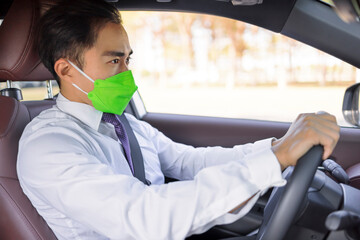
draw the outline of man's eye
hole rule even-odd
[[[119,59],[115,59],[111,61],[111,63],[116,64],[117,64],[119,63]]]
[[[131,58],[132,57],[128,57],[126,60],[126,64],[129,65]]]

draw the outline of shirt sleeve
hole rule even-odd
[[[253,204],[260,193],[268,187],[283,184],[280,167],[270,149],[266,149],[246,154],[241,161],[232,161],[219,165],[210,166],[198,172],[193,180],[176,182],[167,184],[147,186],[132,176],[114,173],[111,167],[99,161],[91,152],[91,146],[71,131],[64,129],[53,128],[51,132],[41,131],[21,142],[18,160],[18,173],[21,184],[26,194],[30,192],[43,201],[68,217],[111,239],[182,239],[191,234],[203,232],[216,224],[221,224],[234,221],[244,215],[252,205],[248,204],[237,214],[228,214],[228,212],[255,194],[251,202]]]
[[[257,152],[262,152],[261,161],[268,161],[268,159],[277,159],[272,151],[262,151],[266,149],[270,150],[273,138],[262,140],[252,143],[242,145],[238,145],[232,148],[214,147],[199,147],[197,148],[179,143],[174,142],[149,124],[143,121],[140,121],[131,115],[126,114],[132,127],[141,135],[146,137],[149,141],[153,143],[159,157],[162,171],[165,176],[181,180],[191,180],[201,170],[207,167],[224,164],[234,161],[244,161],[245,156]]]

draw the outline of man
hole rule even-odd
[[[56,106],[43,112],[27,126],[20,141],[17,170],[21,185],[25,193],[59,239],[183,239],[191,234],[203,232],[217,224],[230,223],[242,217],[249,211],[260,195],[270,187],[284,185],[280,170],[295,164],[297,160],[313,146],[319,144],[324,146],[324,159],[330,155],[339,138],[339,128],[334,117],[325,113],[300,115],[283,138],[262,140],[258,142],[228,149],[218,147],[208,148],[195,148],[173,142],[148,124],[125,114],[139,143],[144,160],[146,179],[152,183],[148,186],[133,176],[133,168],[124,134],[118,122],[123,110],[136,88],[128,68],[130,57],[132,52],[126,32],[121,23],[121,18],[116,8],[100,0],[67,0],[48,10],[40,21],[38,49],[42,61],[60,83],[60,91]],[[181,180],[170,184],[164,184],[164,175]]]

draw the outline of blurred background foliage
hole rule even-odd
[[[359,77],[356,68],[323,52],[281,35],[249,24],[221,17],[188,13],[146,12],[130,12],[124,11],[122,14],[124,25],[129,35],[130,41],[135,54],[131,67],[141,78],[142,84],[163,85],[177,87],[187,85],[224,86],[232,88],[239,86],[276,86],[281,88],[294,85],[309,86],[328,86],[349,85],[357,81]]]

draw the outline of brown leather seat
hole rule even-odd
[[[17,176],[16,169],[16,164],[19,139],[27,123],[42,110],[50,107],[54,104],[54,100],[50,100],[26,102],[20,102],[10,97],[0,96],[0,239],[24,239],[28,240],[37,239],[51,240],[56,238],[54,234],[40,215],[39,215],[21,189]],[[0,28],[0,81],[12,80],[13,81],[42,81],[53,78],[51,75],[40,62],[39,58],[35,51],[33,42],[35,34],[35,26],[40,14],[39,0],[15,0],[14,1]]]

